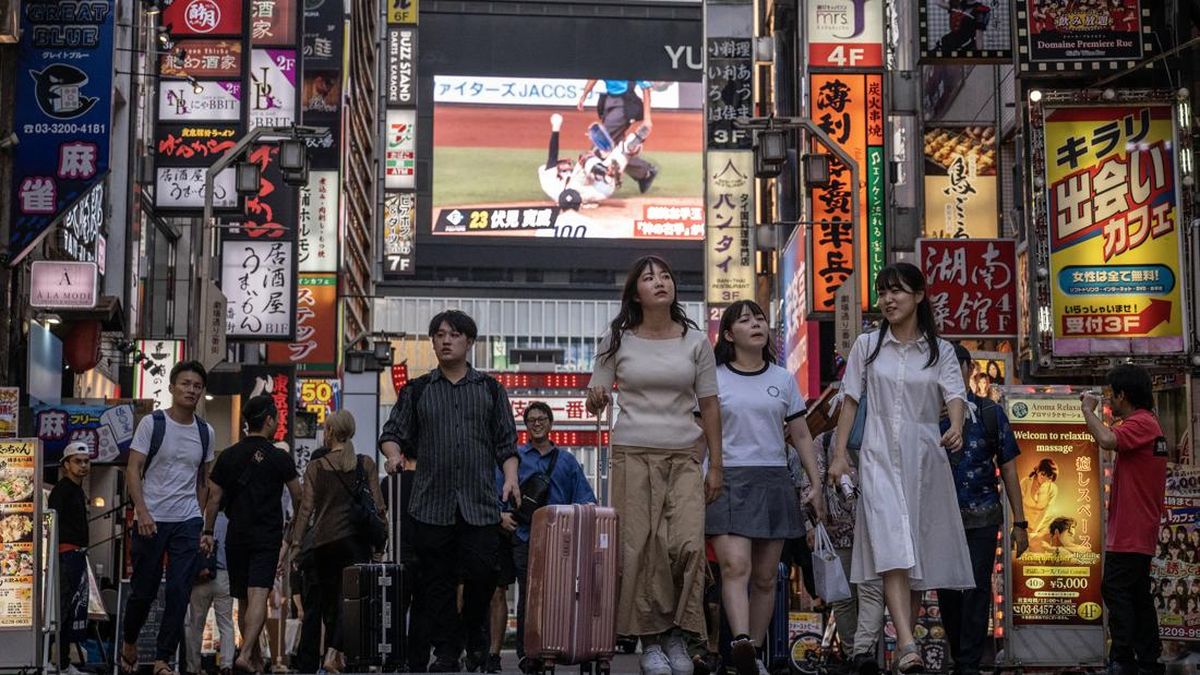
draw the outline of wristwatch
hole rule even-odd
[[[1021,521],[1015,521],[1013,524],[1014,527],[1019,528],[1027,531],[1029,526],[1028,521],[1023,520]]]

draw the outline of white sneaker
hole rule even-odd
[[[766,667],[761,659],[756,659],[756,663],[757,669],[759,675],[770,675],[770,673]]]
[[[82,675],[82,672],[76,668],[75,664],[69,664],[67,668],[60,671],[61,675]]]
[[[661,645],[651,645],[646,647],[643,651],[640,662],[641,671],[642,675],[673,675],[671,665],[663,651]]]
[[[563,120],[562,114],[555,113],[550,116],[551,130],[554,132],[560,131]]]
[[[678,635],[671,635],[666,637],[662,641],[670,666],[673,675],[692,675],[694,668],[694,664],[687,650],[686,646],[682,637]]]

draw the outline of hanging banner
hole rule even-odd
[[[337,251],[339,195],[338,171],[310,171],[308,184],[300,192],[300,228],[298,246],[298,269],[300,273],[319,272],[336,272],[338,268]]]
[[[160,81],[159,92],[158,115],[160,121],[168,122],[237,121],[241,119],[241,81],[199,81],[194,84],[190,81],[164,79]]]
[[[410,276],[415,273],[415,195],[410,193],[387,192],[384,198],[384,277],[401,277]]]
[[[1020,72],[1050,73],[1091,72],[1132,68],[1151,50],[1149,8],[1143,9],[1140,0],[1113,0],[1095,3],[1064,3],[1057,0],[1017,0],[1017,39]]]
[[[395,189],[415,189],[415,168],[416,110],[388,110],[386,114],[385,145],[385,188],[390,190]]]
[[[939,334],[949,338],[991,338],[1017,337],[1017,304],[1016,245],[1012,239],[919,239],[916,243],[917,258],[928,283],[926,294],[931,303]]]
[[[10,438],[16,436],[18,432],[18,428],[20,405],[20,389],[16,387],[0,387],[0,438]]]
[[[145,360],[136,365],[133,386],[133,398],[138,399],[149,399],[153,401],[154,409],[168,409],[173,403],[173,398],[168,388],[170,383],[169,379],[172,368],[184,359],[184,340],[144,339],[137,342],[137,349],[145,355],[151,364],[159,367],[152,372]]]
[[[40,498],[41,473],[39,463],[38,439],[30,438],[0,440],[0,466],[4,466],[0,481],[3,485],[3,501],[0,505],[0,543],[4,547],[3,563],[0,567],[0,630],[27,629],[34,627],[35,574],[39,573],[34,540],[35,528],[41,519]]]
[[[314,274],[298,276],[298,293],[296,301],[296,340],[290,343],[276,342],[267,345],[268,362],[297,365],[302,372],[314,374],[336,374],[338,322],[337,303],[337,274]]]
[[[834,67],[870,68],[883,66],[884,16],[884,0],[811,0],[805,3],[807,10],[807,22],[808,66],[813,68]]]
[[[1103,544],[1103,486],[1099,450],[1085,423],[1077,394],[1032,396],[1010,393],[1004,403],[1021,454],[1015,460],[1031,547],[1022,557],[1012,559],[1012,625],[1102,626],[1101,569]]]
[[[861,263],[867,266],[868,274],[859,274],[861,306],[868,311],[875,305],[874,280],[876,273],[886,265],[883,177],[883,157],[884,119],[881,75],[837,74],[822,74],[811,75],[812,119],[858,164],[860,180],[859,201],[861,222],[856,230],[853,221],[851,171],[842,162],[831,156],[829,186],[812,190],[811,204],[814,233],[810,243],[811,311],[820,314],[833,312],[835,292]],[[827,152],[818,142],[814,141],[815,152]]]
[[[260,126],[283,127],[292,125],[296,119],[297,62],[295,50],[273,49],[252,49],[251,54],[251,68],[248,97],[249,107],[249,128],[253,129]]]
[[[59,465],[65,447],[69,442],[82,441],[88,445],[90,459],[95,462],[122,462],[126,460],[135,429],[135,417],[133,405],[128,402],[113,404],[39,404],[32,408],[35,433],[42,443],[46,468]]]
[[[21,33],[14,73],[15,90],[7,93],[6,105],[12,106],[12,130],[18,141],[8,152],[12,154],[12,220],[9,238],[9,265],[15,265],[32,249],[60,213],[104,177],[108,168],[113,86],[113,4],[88,5],[82,11],[73,0],[20,3]]]
[[[931,238],[993,238],[999,235],[997,158],[995,128],[990,126],[954,127],[927,127],[924,136],[924,183],[925,205],[924,234]]]
[[[710,304],[728,304],[741,300],[754,300],[755,276],[752,230],[754,223],[753,153],[742,151],[711,151],[706,153],[707,161],[706,266],[706,301]]]
[[[1012,48],[1010,3],[984,0],[918,0],[920,52],[922,61],[948,60],[975,63],[1010,63],[1012,59]]]
[[[1099,107],[1044,108],[1044,169],[1049,241],[1052,318],[1055,355],[1114,353],[1167,353],[1184,351],[1185,311],[1183,291],[1185,269],[1182,264],[1172,106],[1163,104]]]
[[[221,290],[227,299],[226,334],[228,338],[292,341],[294,337],[295,283],[294,245],[288,241],[223,241],[221,245]]]
[[[807,229],[803,224],[796,227],[783,250],[781,265],[783,297],[783,357],[787,370],[793,375],[802,394],[814,396],[820,391],[820,374],[819,363],[810,359],[810,354],[819,353],[819,324],[807,321],[809,314],[807,286],[808,273],[806,261],[807,249]]]
[[[189,76],[196,78],[215,78],[221,80],[232,80],[240,82],[242,74],[242,46],[239,41],[231,40],[201,39],[181,39],[176,41],[176,50],[160,54],[159,73],[161,77],[185,78]]]
[[[243,405],[252,397],[265,394],[271,396],[275,403],[278,424],[274,437],[270,440],[286,442],[290,453],[292,445],[293,414],[295,409],[295,367],[288,365],[243,365],[241,371],[241,400]]]
[[[290,47],[297,43],[297,12],[294,0],[250,0],[250,42],[255,46],[275,46]]]
[[[172,36],[229,37],[240,37],[242,33],[242,0],[176,0],[169,4],[165,4],[162,10],[162,26],[169,26]]]
[[[737,128],[733,122],[739,118],[753,117],[753,78],[754,68],[752,39],[725,37],[711,37],[707,39],[706,56],[706,92],[705,112],[707,147],[711,149],[733,150],[737,149],[748,150],[754,145],[751,130]]]

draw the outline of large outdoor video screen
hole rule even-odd
[[[704,239],[701,83],[634,80],[598,80],[526,77],[436,76],[434,86],[434,139],[432,234],[441,237],[524,237],[698,241]]]

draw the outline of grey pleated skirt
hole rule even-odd
[[[724,472],[724,488],[718,499],[706,508],[705,536],[730,534],[755,539],[791,539],[805,536],[805,527],[798,496],[787,467],[725,467]]]

